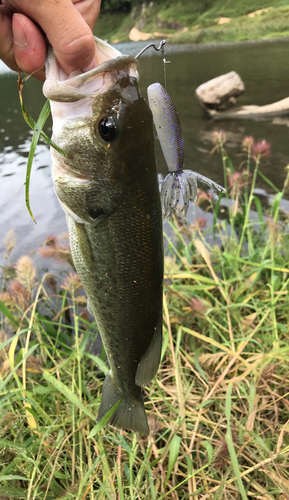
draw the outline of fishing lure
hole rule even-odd
[[[181,220],[185,220],[188,211],[190,198],[193,203],[196,203],[198,182],[201,182],[207,185],[212,189],[214,197],[217,199],[221,193],[227,192],[224,188],[210,179],[196,172],[184,168],[184,143],[182,129],[176,108],[170,96],[160,83],[154,83],[147,88],[149,106],[153,115],[153,119],[162,150],[168,167],[169,173],[164,180],[161,192],[161,199],[163,214],[165,220],[171,220],[175,212]]]

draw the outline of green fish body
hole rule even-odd
[[[67,217],[72,254],[75,266],[87,295],[91,311],[97,322],[110,365],[110,370],[104,382],[98,420],[121,398],[121,402],[109,422],[112,426],[145,434],[149,432],[142,395],[142,387],[148,384],[156,374],[161,357],[162,325],[163,245],[162,232],[162,217],[155,160],[152,117],[148,106],[139,94],[138,85],[137,62],[132,56],[123,56],[117,51],[100,40],[96,39],[101,64],[87,73],[73,75],[68,78],[59,67],[51,50],[48,55],[46,68],[47,80],[44,85],[44,93],[51,101],[53,124],[53,141],[67,154],[66,158],[52,149],[52,173],[55,191]]]

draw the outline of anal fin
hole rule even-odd
[[[157,372],[160,361],[161,356],[162,344],[162,317],[154,331],[153,337],[149,346],[146,352],[141,358],[140,362],[138,366],[135,378],[135,383],[141,387],[147,385],[155,376]]]

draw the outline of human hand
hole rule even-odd
[[[30,74],[41,68],[43,69],[33,75],[40,80],[45,80],[44,68],[46,53],[45,34],[53,47],[56,57],[60,65],[68,75],[76,70],[88,71],[97,65],[96,47],[93,36],[92,31],[100,9],[101,0],[0,0],[0,57],[8,67],[15,71],[24,72]]]

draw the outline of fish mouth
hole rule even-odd
[[[87,72],[83,73],[79,71],[75,71],[71,75],[67,75],[60,67],[55,57],[52,47],[49,47],[46,62],[46,80],[43,86],[43,93],[50,101],[59,102],[76,102],[83,99],[94,98],[99,94],[103,93],[121,77],[123,72],[132,77],[138,80],[137,61],[133,56],[123,55],[116,49],[97,37],[94,37],[97,48],[98,61],[99,65]]]

